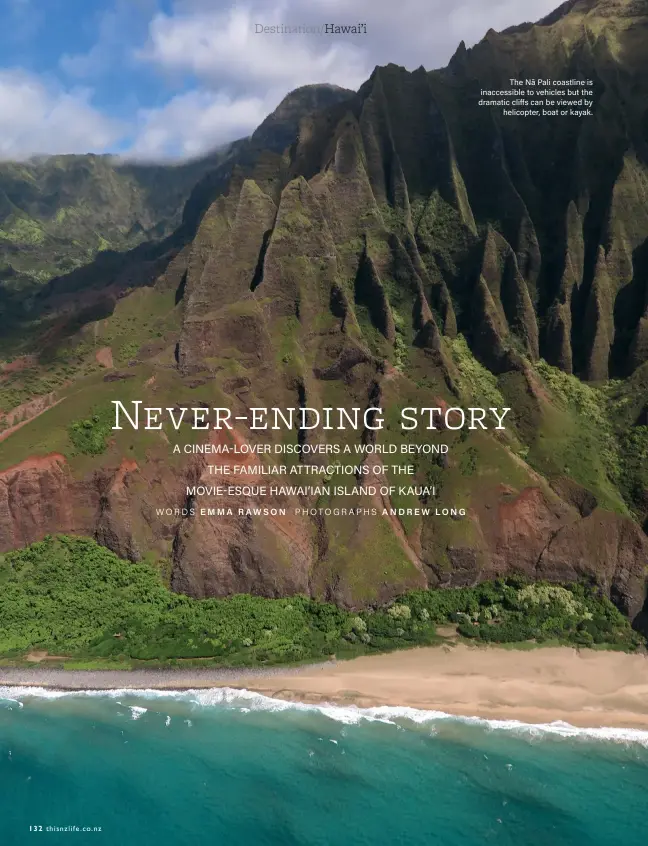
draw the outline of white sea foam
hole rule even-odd
[[[56,700],[66,698],[110,698],[118,701],[124,698],[143,700],[162,699],[188,703],[195,708],[208,708],[221,706],[247,713],[254,711],[280,712],[295,711],[319,713],[338,723],[353,725],[363,722],[379,722],[402,728],[403,721],[424,724],[452,721],[479,726],[489,730],[502,730],[539,738],[546,734],[566,738],[577,738],[625,743],[637,743],[648,748],[648,730],[608,727],[578,727],[562,721],[538,724],[530,724],[515,720],[504,720],[452,715],[441,711],[417,709],[408,707],[382,706],[367,708],[329,704],[313,704],[275,699],[247,689],[219,688],[179,690],[140,689],[86,690],[81,691],[61,690],[27,686],[0,686],[0,700],[22,704],[23,700],[33,698]],[[131,709],[132,719],[138,719],[147,709],[141,706],[124,704]]]
[[[48,688],[25,686],[0,686],[0,700],[19,701],[23,698],[30,696],[49,699],[56,699],[70,694],[69,692],[49,689]]]
[[[132,719],[135,720],[139,719],[143,714],[147,712],[148,709],[143,707],[132,705],[134,706],[127,706],[130,708],[131,714]]]
[[[7,706],[11,709],[12,705],[16,705],[20,708],[24,708],[24,704],[20,700],[12,698],[9,696],[4,696],[0,695],[0,701],[8,703],[12,703]]]

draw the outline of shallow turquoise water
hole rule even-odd
[[[303,846],[402,845],[475,846],[491,843],[530,846],[645,845],[648,831],[648,736],[629,732],[613,741],[560,729],[540,731],[512,725],[502,728],[393,709],[362,713],[351,709],[297,708],[253,695],[212,691],[165,695],[116,692],[106,695],[31,696],[0,688],[0,845],[11,846],[34,841],[28,826],[101,826],[102,832],[49,832],[44,842],[135,844],[235,844],[239,846]]]

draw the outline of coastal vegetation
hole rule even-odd
[[[142,662],[170,664],[185,660],[206,661],[226,666],[270,665],[322,659],[331,656],[346,657],[441,642],[436,627],[455,623],[459,636],[487,643],[547,642],[618,648],[631,651],[640,647],[641,639],[614,605],[593,588],[580,584],[559,586],[541,582],[532,584],[516,577],[487,582],[470,588],[411,591],[387,606],[355,612],[303,596],[275,599],[246,595],[199,600],[171,592],[162,582],[159,571],[147,562],[130,563],[89,539],[60,535],[0,556],[0,657],[5,661],[20,661],[29,651],[40,650],[93,666],[118,664],[134,666]]]

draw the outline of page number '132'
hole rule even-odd
[[[28,830],[35,832],[42,832],[43,830],[43,826],[41,825],[33,825],[35,826],[30,825]]]

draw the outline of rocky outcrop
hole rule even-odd
[[[489,226],[485,241],[480,273],[480,281],[477,286],[477,302],[483,302],[485,294],[479,289],[482,279],[490,293],[493,330],[498,336],[498,348],[512,332],[531,360],[537,360],[539,354],[537,322],[527,284],[520,273],[516,255],[505,239]]]
[[[573,373],[572,324],[572,304],[577,296],[584,275],[585,247],[583,233],[583,222],[574,201],[570,200],[565,218],[564,251],[560,259],[563,267],[557,297],[548,309],[545,334],[545,355],[548,362],[568,373]]]
[[[307,519],[296,516],[294,510],[300,499],[283,496],[273,497],[256,493],[262,486],[279,485],[279,479],[240,470],[254,471],[259,459],[252,455],[248,457],[219,457],[220,473],[210,474],[205,466],[196,468],[194,483],[209,486],[239,485],[251,490],[250,494],[226,496],[209,495],[189,503],[190,516],[177,523],[173,546],[172,588],[196,597],[231,595],[235,593],[251,593],[274,597],[309,592],[309,577],[313,562],[313,550],[310,525]],[[239,449],[248,442],[235,430],[229,438],[222,432],[215,433],[211,443],[231,444]],[[215,520],[209,509],[221,509],[221,516]]]
[[[59,532],[76,531],[86,534],[92,534],[93,521],[87,510],[81,489],[68,471],[65,457],[57,453],[46,456],[29,459],[0,473],[0,548],[4,551],[32,543],[46,535]]]
[[[641,612],[646,600],[648,549],[648,538],[634,522],[628,519],[597,509],[587,517],[563,528],[554,535],[539,559],[536,576],[564,581],[576,581],[584,578],[595,582],[601,586],[623,612],[633,619]]]
[[[608,272],[606,258],[602,246],[598,251],[594,276],[586,307],[584,327],[584,337],[586,360],[586,370],[587,378],[593,381],[603,380],[607,378],[609,373],[609,360],[614,334],[614,330],[612,322],[612,283]]]
[[[304,504],[300,498],[249,495],[234,497],[205,496],[198,501],[186,499],[186,483],[208,485],[239,484],[254,487],[271,482],[267,478],[238,472],[237,467],[254,465],[256,458],[218,459],[232,471],[223,476],[208,475],[205,461],[188,461],[182,474],[171,474],[157,461],[141,468],[132,460],[81,481],[74,479],[63,456],[55,455],[28,461],[0,473],[0,549],[5,550],[31,543],[50,533],[63,532],[90,535],[121,556],[135,560],[157,543],[158,552],[171,558],[173,589],[198,597],[250,592],[269,597],[313,592],[353,606],[363,603],[344,581],[321,582],[327,568],[328,544],[312,540],[324,527],[294,513],[296,505]],[[449,546],[446,552],[452,567],[452,584],[470,584],[477,580],[513,572],[558,582],[588,580],[598,584],[631,619],[640,613],[646,596],[648,539],[633,521],[599,509],[563,483],[563,498],[551,497],[539,487],[528,487],[516,495],[501,486],[493,494],[498,503],[495,513],[491,509],[492,496],[480,504],[476,514],[480,546]],[[411,576],[379,588],[383,600],[409,586],[424,583],[424,563],[430,553],[416,541],[408,540],[397,518],[390,518],[404,557],[415,566]],[[375,531],[377,518],[353,520],[355,536]],[[218,519],[208,515],[208,509],[222,509]],[[233,433],[236,444],[245,442],[240,434]],[[389,507],[389,501],[375,504]]]
[[[558,500],[551,501],[541,488],[528,487],[515,497],[506,497],[499,503],[495,533],[495,553],[504,571],[517,567],[522,571],[534,576],[538,562],[555,533],[561,526],[573,522],[575,515]]]
[[[245,180],[232,219],[224,201],[217,202],[207,213],[200,226],[196,244],[190,253],[187,275],[186,303],[183,334],[179,351],[179,362],[185,373],[202,369],[206,359],[217,357],[222,348],[239,349],[242,355],[257,354],[263,347],[263,330],[260,312],[252,291],[253,283],[267,235],[271,230],[276,213],[275,203],[251,180]]]

